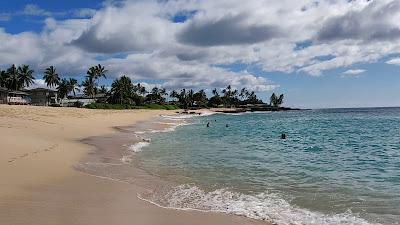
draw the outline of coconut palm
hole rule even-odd
[[[97,90],[96,85],[94,82],[94,80],[89,77],[85,77],[87,78],[83,81],[81,86],[83,86],[83,92],[84,94],[93,98],[96,94]]]
[[[139,83],[137,85],[137,90],[140,95],[144,96],[147,92],[146,88],[142,85]]]
[[[22,86],[19,79],[19,75],[17,67],[13,64],[9,69],[8,67],[6,74],[7,72],[7,82],[6,87],[11,90],[19,90]]]
[[[99,94],[107,94],[108,91],[105,85],[104,85],[100,86],[100,87],[98,91]]]
[[[85,94],[94,98],[98,91],[97,84],[97,80],[102,77],[106,78],[107,69],[106,71],[104,67],[99,64],[97,66],[93,66],[88,69],[87,73],[86,80],[82,82],[82,86],[84,87],[84,92]]]
[[[179,99],[179,95],[177,91],[176,90],[172,90],[174,91],[171,91],[169,96],[174,99]]]
[[[46,67],[43,78],[48,88],[49,87],[53,87],[57,86],[60,82],[60,78],[58,73],[56,72],[56,68],[52,66],[51,66],[47,68]]]
[[[216,88],[215,87],[212,91],[212,94],[215,96],[219,96],[219,94]]]
[[[250,93],[249,92],[246,88],[242,88],[239,95],[241,98],[243,100],[248,97]]]
[[[232,86],[230,85],[228,85],[226,89],[223,89],[222,93],[224,94],[223,98],[226,104],[230,106],[231,106],[237,103],[238,101],[237,97],[238,91],[236,89],[232,89]]]
[[[65,78],[61,80],[58,85],[57,90],[60,97],[61,98],[63,99],[64,98],[68,95],[69,91],[69,81]]]
[[[95,78],[98,79],[102,77],[106,78],[106,73],[109,71],[104,69],[106,68],[100,65],[102,64],[98,64],[98,65],[94,67],[95,74]]]
[[[193,95],[193,101],[199,106],[204,106],[206,105],[208,100],[207,97],[207,96],[204,90],[201,90],[199,91],[194,94]]]
[[[68,93],[67,94],[71,93],[72,92],[75,97],[77,91],[80,91],[79,87],[78,82],[77,80],[73,78],[69,78],[67,85],[68,88],[67,89]]]
[[[0,70],[0,87],[6,87],[7,85],[8,79],[8,75],[6,71]]]
[[[111,86],[111,98],[113,103],[126,104],[130,104],[132,103],[133,91],[133,85],[130,78],[126,76],[123,76],[118,79],[114,80],[114,81]]]
[[[34,83],[34,78],[33,76],[34,70],[30,69],[29,66],[30,65],[23,65],[22,67],[18,67],[19,81],[21,87],[28,87],[32,84]]]
[[[270,105],[276,107],[280,107],[283,103],[284,96],[282,93],[278,98],[277,95],[274,93],[273,93],[270,98]]]

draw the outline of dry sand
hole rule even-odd
[[[161,114],[174,113],[170,111],[142,110],[123,110],[123,111],[41,107],[0,105],[0,225],[7,225],[97,225],[142,225],[178,225],[213,224],[217,225],[234,224],[266,224],[260,221],[256,221],[241,217],[215,213],[206,213],[194,211],[183,211],[163,209],[138,199],[137,194],[139,187],[134,185],[117,182],[88,175],[74,170],[73,166],[87,154],[91,147],[80,142],[82,138],[116,132],[112,127],[129,125],[141,121],[149,120]]]

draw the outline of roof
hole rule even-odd
[[[28,93],[21,91],[10,91],[7,93],[11,94],[20,95],[30,95]]]
[[[26,91],[30,92],[56,92],[58,91],[46,88],[37,88],[28,90]]]
[[[92,97],[90,96],[88,96],[84,94],[76,94],[75,96],[71,95],[73,96],[68,96],[68,98],[73,99],[92,99]],[[97,94],[93,97],[96,98],[103,98],[107,96],[104,94]]]

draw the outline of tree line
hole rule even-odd
[[[104,97],[96,99],[100,102],[115,104],[140,105],[152,103],[153,104],[165,104],[168,96],[172,100],[171,103],[178,105],[184,108],[197,107],[216,107],[220,106],[233,107],[250,104],[263,104],[262,100],[258,98],[254,91],[244,88],[237,90],[230,85],[221,90],[215,89],[212,90],[212,96],[208,98],[205,90],[194,91],[193,89],[188,89],[174,90],[167,92],[165,88],[159,87],[154,87],[149,91],[140,83],[135,84],[128,76],[122,76],[114,80],[111,85],[111,89],[107,89],[104,85],[99,86],[99,80],[106,77],[107,71],[104,66],[99,64],[89,68],[83,81],[79,84],[77,80],[73,78],[61,78],[53,65],[45,69],[43,79],[48,88],[56,88],[61,99],[73,94],[74,95],[81,90],[87,96],[94,98],[100,94]],[[5,70],[0,70],[0,86],[12,90],[22,90],[28,87],[34,83],[34,70],[30,69],[29,65],[23,65],[19,67],[13,65]],[[270,98],[270,105],[274,107],[278,107],[282,105],[284,96],[283,94],[277,96],[274,92]]]

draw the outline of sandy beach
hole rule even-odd
[[[162,114],[171,114],[175,111],[141,110],[123,110],[119,111],[82,109],[0,105],[0,219],[0,224],[15,225],[39,224],[44,225],[63,224],[67,225],[94,224],[98,225],[105,224],[155,224],[170,225],[189,224],[265,224],[265,223],[237,216],[233,216],[217,213],[209,213],[194,211],[181,211],[161,208],[138,199],[137,194],[140,188],[134,184],[128,184],[105,179],[89,175],[75,170],[74,167],[93,147],[80,142],[85,138],[109,134],[117,132],[113,127],[118,126],[125,126],[152,119]]]

